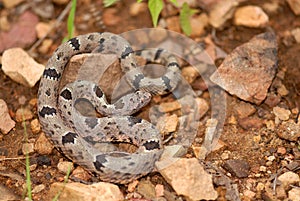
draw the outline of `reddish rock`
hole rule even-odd
[[[20,17],[17,23],[13,25],[10,31],[6,32],[0,32],[0,53],[1,53],[6,49],[8,49],[14,47],[20,47],[24,48],[29,45],[33,43],[36,39],[37,38],[35,28],[38,22],[38,17],[34,14],[28,11],[25,11]]]
[[[216,72],[211,76],[211,80],[223,88],[231,94],[236,96],[246,101],[252,102],[256,104],[259,104],[266,98],[268,89],[270,86],[275,75],[277,67],[277,46],[276,37],[273,32],[265,32],[267,33],[260,34],[251,39],[249,42],[242,45],[233,50],[231,54],[227,56]]]
[[[238,122],[241,127],[246,130],[253,129],[259,129],[263,127],[264,125],[263,120],[257,117],[247,117],[245,118],[239,119]]]

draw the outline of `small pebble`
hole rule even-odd
[[[259,192],[264,190],[265,186],[263,183],[259,182],[256,187],[256,190],[259,191]]]
[[[130,183],[129,183],[127,188],[128,192],[134,192],[139,182],[140,181],[136,180],[134,181]]]
[[[45,185],[44,184],[40,184],[40,185],[35,186],[32,191],[32,193],[34,193],[35,194],[40,192],[44,190],[45,189]]]
[[[41,156],[41,155],[37,157],[37,164],[40,166],[50,166],[51,164],[51,160],[48,156],[44,155]]]
[[[267,15],[261,8],[257,6],[253,6],[249,5],[250,6],[246,6],[238,8],[235,13],[234,17],[234,21],[235,25],[240,25],[248,27],[257,27],[255,28],[261,27],[265,27],[269,21],[269,17]]]
[[[75,177],[83,181],[88,181],[92,178],[91,174],[89,174],[86,170],[79,166],[75,168],[72,172],[71,176],[74,177]]]
[[[259,170],[262,172],[266,172],[267,171],[267,167],[265,166],[260,166]]]
[[[267,165],[268,167],[272,165],[272,161],[267,161],[266,163],[266,167]]]
[[[155,187],[156,197],[160,197],[164,196],[164,185],[160,184],[157,184]]]
[[[199,37],[205,33],[205,28],[208,24],[208,16],[204,13],[202,13],[202,14],[194,16],[190,19],[191,29],[192,31],[190,37]]]
[[[272,155],[268,157],[267,160],[272,162],[276,159],[275,156]]]
[[[48,23],[43,22],[39,22],[36,26],[35,28],[37,35],[38,38],[40,39],[46,36],[46,35],[49,31],[52,25]]]
[[[58,163],[57,167],[60,172],[67,174],[69,171],[72,172],[74,168],[74,164],[71,162],[66,161],[62,161]]]
[[[273,108],[273,111],[276,117],[277,117],[281,120],[283,121],[287,121],[289,119],[291,112],[290,110],[276,106],[276,107]]]
[[[181,104],[177,101],[173,101],[171,102],[164,102],[160,104],[158,108],[160,112],[166,113],[181,109]]]
[[[284,147],[278,147],[277,149],[277,153],[283,155],[287,153],[286,148]]]
[[[142,3],[135,2],[134,3],[130,5],[129,12],[130,15],[134,17],[148,10],[148,7],[146,3],[140,2]]]
[[[173,17],[168,17],[166,20],[167,26],[169,30],[174,31],[180,33],[181,31],[181,29],[179,21],[179,17],[177,16],[171,16]]]
[[[254,198],[256,194],[255,192],[248,190],[246,190],[243,192],[244,196],[245,196],[251,199],[255,199]]]
[[[33,118],[33,114],[30,109],[26,108],[19,108],[16,112],[16,120],[17,122],[21,122],[32,119]]]
[[[41,126],[38,120],[39,119],[33,119],[30,123],[31,131],[35,134],[39,133],[41,130]]]
[[[184,68],[183,68],[181,72],[184,79],[190,84],[199,76],[199,73],[197,69],[191,66],[189,66]]]
[[[221,155],[222,160],[226,160],[229,159],[229,152],[228,151],[224,151]]]
[[[45,39],[45,41],[44,39],[41,45],[38,49],[39,52],[43,54],[46,54],[49,50],[51,47],[53,43],[53,40],[49,39]]]
[[[31,172],[32,171],[36,170],[36,169],[38,165],[36,164],[32,164],[32,166],[31,164],[29,168]]]
[[[47,155],[51,154],[53,149],[54,149],[54,147],[50,141],[48,139],[43,132],[42,132],[37,139],[34,146],[35,146],[35,150],[40,154],[43,155]]]
[[[29,154],[34,152],[34,143],[24,143],[22,146],[22,151],[23,155]]]
[[[156,125],[161,134],[168,134],[176,131],[178,124],[179,120],[177,116],[178,115],[172,114],[174,115],[167,116],[163,116],[159,118],[157,125]]]

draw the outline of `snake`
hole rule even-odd
[[[148,104],[153,94],[166,94],[175,89],[180,79],[180,67],[175,56],[162,49],[158,49],[146,51],[134,51],[128,42],[121,36],[108,32],[91,33],[75,37],[60,45],[55,51],[48,61],[41,79],[38,94],[38,114],[43,130],[57,148],[68,158],[88,171],[98,176],[100,180],[115,183],[125,184],[137,179],[153,171],[155,167],[155,163],[161,156],[163,149],[161,136],[154,124],[133,115],[144,106]],[[102,89],[97,85],[85,80],[78,80],[65,86],[60,91],[60,83],[67,64],[73,55],[94,52],[102,54],[114,54],[118,57],[121,68],[128,83],[134,91],[124,96],[114,103],[108,103]],[[163,75],[156,77],[150,77],[146,76],[136,62],[137,55],[145,58],[149,62],[156,61],[163,62],[166,69]],[[81,99],[87,99],[103,117],[83,116],[75,107],[76,102]],[[130,143],[138,148],[132,153],[121,150],[106,150],[105,145],[120,142]]]

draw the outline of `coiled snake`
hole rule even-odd
[[[45,132],[57,147],[67,156],[76,163],[88,170],[97,174],[101,180],[118,183],[127,183],[144,175],[150,172],[154,169],[154,163],[160,158],[162,151],[162,146],[160,134],[155,126],[145,120],[132,116],[130,116],[149,102],[151,98],[151,94],[163,94],[172,91],[176,86],[179,79],[179,73],[180,69],[175,57],[160,49],[154,51],[151,58],[145,58],[148,60],[153,61],[159,58],[164,58],[166,65],[166,70],[165,74],[158,78],[150,78],[145,76],[137,66],[134,52],[126,40],[119,36],[108,32],[102,33],[93,33],[76,37],[61,45],[49,60],[42,77],[38,94],[38,112],[41,124]],[[100,53],[106,54],[113,53],[117,55],[120,61],[122,70],[125,74],[127,81],[136,92],[127,95],[119,99],[116,103],[112,104],[107,103],[105,96],[101,89],[97,86],[86,81],[80,80],[66,86],[59,92],[59,86],[65,67],[71,57],[77,54],[91,52],[96,49]],[[106,116],[101,118],[83,116],[75,109],[74,105],[79,98],[84,98],[88,99],[99,113]],[[126,142],[134,144],[138,147],[137,151],[133,153],[129,153],[121,151],[111,151],[107,152],[96,146],[112,142]]]

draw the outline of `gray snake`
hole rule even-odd
[[[146,77],[138,67],[135,58],[135,53],[127,41],[123,38],[111,33],[106,32],[102,33],[94,33],[78,36],[60,45],[49,60],[47,64],[41,80],[38,95],[38,111],[40,122],[45,132],[55,145],[59,149],[68,157],[76,163],[91,172],[96,173],[101,180],[117,183],[127,183],[151,172],[154,168],[155,161],[159,159],[162,153],[162,144],[159,131],[152,124],[147,121],[131,115],[149,102],[151,98],[151,94],[162,94],[170,92],[176,87],[179,80],[180,69],[176,59],[174,56],[160,49],[155,50],[152,54],[152,58],[146,58],[147,60],[154,61],[159,58],[164,58],[166,67],[166,71],[161,77],[155,78]],[[77,54],[91,52],[94,50],[103,54],[116,54],[119,58],[122,70],[125,74],[127,82],[136,91],[121,98],[113,104],[108,103],[102,90],[96,85],[80,79],[72,84],[67,85],[59,92],[59,85],[66,66],[71,57]],[[88,99],[99,113],[105,116],[100,118],[82,116],[74,107],[76,99],[84,98]],[[133,153],[129,153],[122,151],[105,151],[101,149],[101,145],[113,142],[125,142],[133,144],[137,147],[137,151]]]

